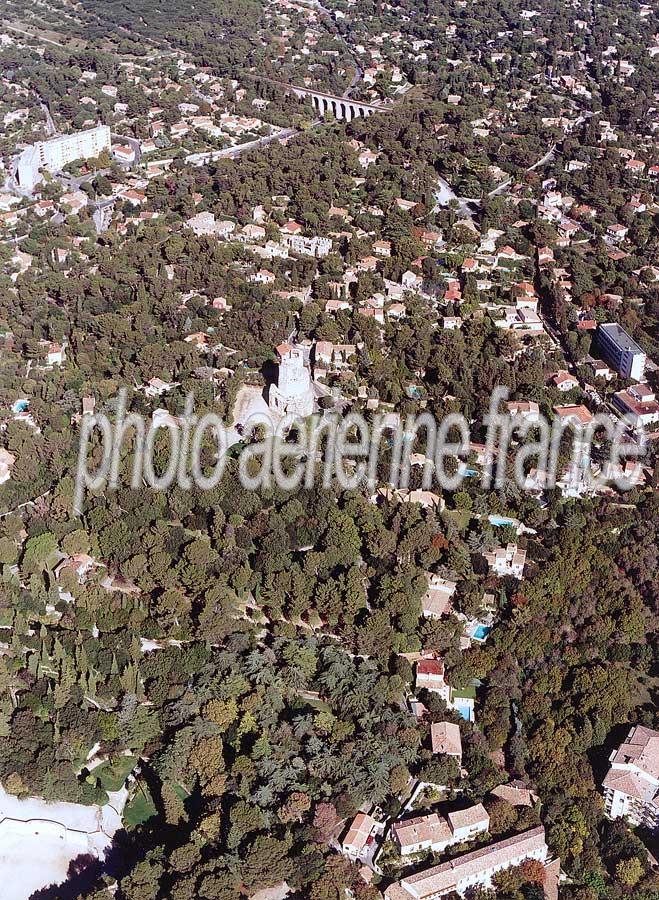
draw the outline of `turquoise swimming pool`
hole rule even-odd
[[[516,520],[512,518],[498,515],[488,515],[488,521],[496,527],[513,526],[517,524]]]
[[[473,633],[473,637],[477,640],[484,641],[491,630],[491,627],[483,624],[478,624]]]

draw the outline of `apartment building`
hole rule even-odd
[[[645,353],[639,345],[616,323],[599,324],[597,332],[599,351],[602,359],[614,368],[623,378],[639,381],[643,378],[647,358]]]
[[[435,900],[453,892],[463,897],[469,890],[479,887],[492,888],[492,879],[499,872],[521,864],[527,860],[534,859],[544,864],[549,863],[549,851],[546,843],[544,827],[539,826],[522,833],[404,878],[385,890],[385,900]]]
[[[282,243],[286,245],[289,249],[298,254],[320,258],[327,256],[332,251],[332,239],[320,236],[306,237],[296,233],[288,234],[282,231]]]
[[[47,141],[41,141],[27,147],[21,154],[18,160],[16,170],[17,179],[20,186],[30,191],[42,180],[40,172],[43,169],[52,173],[60,171],[68,164],[76,160],[96,158],[105,150],[111,151],[111,139],[110,128],[104,124],[91,129],[66,135],[62,135]]]
[[[634,726],[630,731],[625,742],[610,755],[611,766],[603,782],[606,815],[612,819],[625,818],[634,826],[642,825],[653,830],[659,829],[659,732],[643,726]]]

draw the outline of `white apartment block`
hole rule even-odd
[[[42,180],[40,170],[45,170],[52,173],[60,171],[70,162],[98,157],[102,151],[111,149],[111,137],[110,128],[104,124],[91,129],[67,135],[62,135],[47,141],[41,141],[27,147],[21,154],[17,162],[16,171],[18,184],[30,192]]]
[[[602,359],[615,369],[624,378],[639,381],[643,378],[647,359],[645,352],[617,323],[607,323],[598,325],[597,338]]]
[[[298,234],[282,234],[281,241],[291,250],[301,255],[305,255],[320,258],[327,256],[332,251],[332,240],[328,238],[317,236],[308,238]]]
[[[606,814],[610,819],[625,818],[634,826],[642,825],[653,830],[659,829],[659,732],[643,726],[633,726],[625,742],[610,757],[611,766],[603,782]]]
[[[402,879],[385,890],[385,900],[435,900],[453,892],[463,897],[469,890],[479,887],[492,888],[492,878],[499,872],[520,865],[527,860],[534,859],[546,865],[549,861],[549,852],[545,839],[544,827],[539,826],[523,833],[498,842]]]

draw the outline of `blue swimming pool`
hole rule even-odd
[[[470,700],[460,698],[454,698],[454,707],[460,715],[465,721],[473,721],[473,706]]]
[[[25,399],[16,400],[12,407],[13,412],[17,413],[26,412],[29,407],[29,400]]]
[[[480,624],[474,629],[473,636],[476,640],[483,641],[490,632],[492,627]]]
[[[517,524],[516,520],[512,518],[498,515],[488,515],[488,521],[496,527],[512,526]]]

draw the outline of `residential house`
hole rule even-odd
[[[447,613],[451,605],[451,600],[457,588],[456,582],[449,581],[435,574],[430,574],[428,586],[428,589],[422,601],[422,611],[423,615],[429,618],[439,619]]]
[[[631,385],[627,390],[620,391],[614,394],[614,404],[632,421],[634,428],[641,428],[659,421],[659,404],[654,391],[644,383]]]
[[[377,161],[379,154],[374,153],[373,151],[367,148],[358,155],[358,160],[362,168],[366,169]]]
[[[373,243],[373,251],[376,256],[390,257],[392,248],[391,242],[386,240],[378,240]]]
[[[610,755],[610,768],[603,782],[606,815],[611,819],[626,818],[633,826],[642,826],[654,831],[659,828],[659,731],[639,725],[632,727],[624,743]]]
[[[46,362],[48,366],[58,366],[64,363],[66,354],[65,347],[55,342],[42,341],[44,342],[40,342],[46,351]]]
[[[515,400],[504,403],[511,417],[515,417],[519,416],[528,421],[533,422],[539,422],[540,418],[540,413],[539,404],[534,401],[528,401]]]
[[[449,846],[452,836],[448,821],[436,813],[430,813],[395,823],[392,827],[391,836],[401,855],[406,856],[426,851],[439,852]]]
[[[499,547],[492,551],[483,554],[489,565],[493,573],[500,577],[509,576],[522,580],[526,557],[526,550],[519,549],[516,544],[508,543],[506,547]]]
[[[434,657],[432,658],[424,658],[418,661],[416,668],[416,689],[418,690],[423,688],[437,694],[448,703],[450,700],[450,688],[448,684],[445,680],[445,669],[443,661]]]
[[[462,754],[461,733],[458,725],[451,722],[445,721],[431,724],[431,731],[432,749],[434,754],[441,754],[450,756],[456,759],[459,767],[462,765]]]
[[[173,389],[179,383],[168,383],[157,377],[153,377],[148,382],[143,389],[145,395],[152,398],[167,393]]]
[[[565,393],[579,386],[578,380],[568,372],[564,370],[559,370],[550,379],[552,384],[561,392]]]
[[[362,857],[378,826],[377,821],[371,816],[360,811],[353,820],[346,834],[341,843],[342,852],[351,860],[356,861]]]
[[[115,157],[120,163],[131,164],[135,161],[135,151],[131,145],[125,144],[127,145],[114,145],[112,148],[112,152]]]
[[[552,407],[554,412],[564,423],[573,425],[577,429],[585,427],[592,421],[593,417],[587,407],[582,404],[577,405],[559,406]]]
[[[491,795],[503,800],[512,806],[517,807],[522,806],[533,807],[538,801],[538,796],[533,790],[529,789],[519,780],[513,780],[507,784],[499,785],[491,791]]]
[[[448,814],[448,818],[455,843],[462,842],[471,840],[479,834],[487,832],[489,828],[489,816],[483,805],[479,803],[469,808],[455,811]]]
[[[0,448],[0,484],[2,484],[11,478],[11,469],[15,462],[17,457],[5,448]]]
[[[627,236],[629,229],[621,224],[617,223],[607,227],[607,236],[612,240],[617,241],[624,240]]]
[[[250,282],[262,284],[272,284],[275,282],[276,278],[275,274],[268,270],[264,269],[261,269],[249,277]]]
[[[471,840],[479,834],[487,831],[489,827],[489,816],[481,803],[469,808],[449,813],[446,818],[434,812],[398,822],[392,826],[392,837],[402,856],[428,851],[439,853],[454,844]]]

